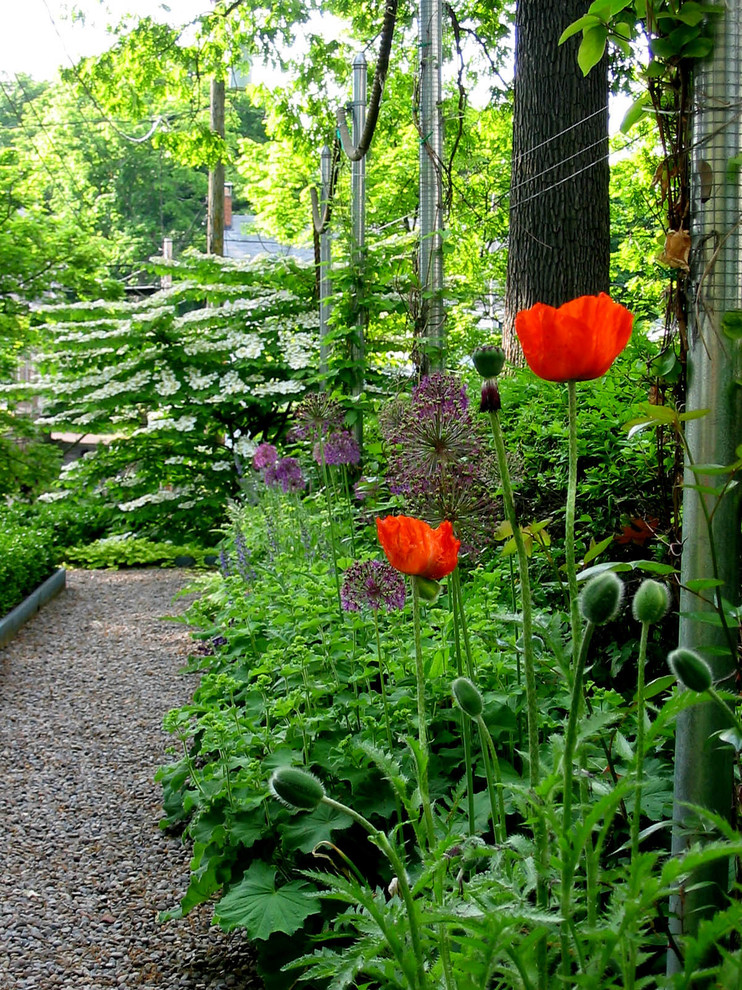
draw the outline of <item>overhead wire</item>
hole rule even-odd
[[[61,43],[65,54],[71,66],[73,74],[91,101],[103,118],[119,137],[133,144],[142,144],[149,140],[160,127],[167,124],[167,117],[160,115],[155,117],[148,132],[144,136],[135,137],[126,133],[108,116],[90,88],[79,72],[76,64],[69,52],[53,15],[46,0],[42,0],[51,23]]]
[[[0,87],[8,105],[26,136],[30,140],[31,146],[42,167],[48,174],[51,180],[53,189],[58,193],[61,199],[84,226],[84,221],[78,205],[70,202],[65,192],[58,184],[58,177],[51,168],[48,161],[38,148],[33,140],[34,136],[28,129],[24,121],[22,113],[10,96],[2,79],[0,79]],[[57,152],[65,167],[68,165]],[[76,194],[81,197],[79,191],[75,189]]]

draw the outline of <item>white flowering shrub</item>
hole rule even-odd
[[[50,429],[103,435],[111,439],[92,457],[82,459],[64,474],[66,492],[95,491],[119,511],[127,528],[177,536],[218,525],[229,497],[238,491],[241,466],[252,455],[256,438],[275,433],[318,370],[319,333],[313,268],[290,258],[237,261],[194,254],[179,261],[153,260],[157,272],[172,275],[173,285],[143,300],[54,305],[41,313],[45,349],[37,360],[43,376],[32,388],[46,400],[41,424]]]

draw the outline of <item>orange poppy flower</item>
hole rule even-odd
[[[515,319],[515,327],[526,361],[533,372],[542,379],[559,382],[592,380],[602,376],[627,344],[632,331],[633,315],[604,292],[597,296],[581,296],[557,308],[540,303],[518,313]]]
[[[379,541],[390,564],[401,573],[437,581],[452,572],[457,565],[460,541],[454,537],[451,521],[445,520],[435,530],[420,519],[400,515],[377,518],[376,522]]]

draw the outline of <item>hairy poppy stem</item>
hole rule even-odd
[[[500,476],[506,517],[511,526],[517,552],[521,584],[523,643],[527,707],[527,718],[530,788],[533,793],[538,787],[540,780],[539,741],[538,736],[538,702],[536,692],[535,659],[533,644],[533,621],[528,559],[515,508],[514,496],[508,468],[506,450],[499,420],[499,412],[489,412]],[[545,907],[548,900],[546,877],[549,856],[548,851],[548,838],[545,821],[537,806],[534,828],[537,855],[537,900],[540,907]],[[547,978],[546,940],[541,938],[536,948],[539,990],[545,990]]]
[[[420,595],[416,577],[412,577],[414,634],[416,669],[418,732],[420,754],[419,771],[419,787],[429,847],[433,848],[435,838],[434,827],[430,802],[428,775],[428,748],[425,697],[425,680],[423,660],[420,615]]]
[[[575,526],[577,479],[577,424],[576,381],[567,381],[568,399],[568,433],[569,437],[568,462],[568,481],[565,524],[565,555],[569,594],[572,643],[572,659],[578,656],[580,646],[581,626],[578,597],[575,550]]]

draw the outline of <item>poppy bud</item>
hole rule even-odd
[[[483,714],[483,700],[481,694],[475,685],[468,678],[460,677],[453,681],[451,688],[454,700],[464,713],[472,719],[476,719]]]
[[[496,378],[502,370],[505,360],[505,353],[501,347],[493,345],[483,345],[475,350],[472,355],[472,359],[475,367],[482,378],[489,379]]]
[[[678,648],[668,655],[668,663],[673,674],[682,685],[691,690],[701,693],[712,686],[712,672],[707,662],[698,653],[686,648]]]
[[[652,579],[647,579],[642,582],[633,599],[632,608],[634,618],[639,622],[652,624],[660,621],[668,611],[670,600],[669,592],[666,586]]]
[[[580,610],[584,618],[595,625],[602,625],[614,619],[618,613],[623,598],[624,588],[622,581],[611,571],[606,571],[590,579],[580,595]]]
[[[501,408],[501,400],[498,386],[495,379],[491,378],[484,381],[482,385],[479,411],[483,413],[497,413]]]
[[[314,810],[325,796],[325,791],[321,782],[312,774],[299,768],[289,767],[283,767],[275,770],[269,782],[269,788],[274,797],[289,808],[308,811]]]
[[[421,600],[430,603],[434,603],[437,599],[440,593],[440,584],[436,581],[431,579],[418,576],[414,576],[412,579],[416,586],[419,596]]]

